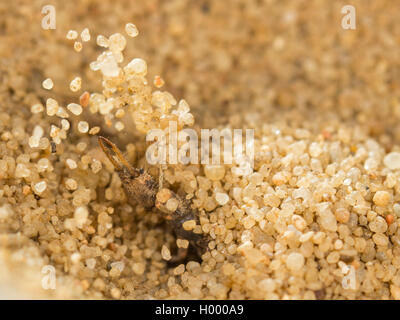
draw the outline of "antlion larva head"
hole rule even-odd
[[[114,166],[128,195],[135,199],[139,203],[146,208],[153,208],[155,204],[155,200],[158,189],[158,183],[154,178],[142,169],[134,168],[126,159],[116,145],[106,138],[99,136],[98,141],[100,146],[108,158]]]

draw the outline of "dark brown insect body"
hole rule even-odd
[[[132,197],[147,209],[153,209],[158,210],[162,214],[174,231],[177,237],[181,239],[186,239],[196,250],[200,257],[207,249],[208,241],[204,236],[184,229],[182,225],[185,221],[195,220],[197,225],[199,221],[197,211],[192,209],[189,201],[181,197],[169,189],[164,188],[160,190],[158,182],[149,174],[142,169],[133,168],[124,157],[119,149],[109,140],[99,135],[98,140],[101,147],[114,166],[128,195]]]

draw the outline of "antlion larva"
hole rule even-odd
[[[115,168],[120,178],[126,192],[128,196],[133,198],[139,203],[149,210],[157,210],[165,218],[176,234],[177,238],[186,239],[196,250],[199,257],[207,250],[208,240],[204,235],[193,232],[192,225],[199,224],[199,215],[197,210],[192,209],[190,201],[181,197],[172,190],[165,188],[159,188],[159,183],[148,173],[144,170],[133,167],[125,158],[120,150],[111,141],[99,135],[98,141],[102,149]]]

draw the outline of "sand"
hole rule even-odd
[[[357,16],[357,30],[344,30],[341,25],[343,1],[233,1],[228,4],[218,1],[93,1],[55,1],[57,26],[55,30],[42,30],[41,25],[43,1],[13,1],[0,4],[0,160],[0,249],[2,297],[116,299],[400,299],[400,182],[400,132],[397,124],[400,117],[398,62],[400,31],[396,26],[400,12],[387,1],[368,3],[354,0]],[[145,134],[151,128],[167,128],[165,119],[179,119],[181,128],[255,129],[255,161],[252,170],[241,170],[238,164],[216,165],[165,165],[162,169],[164,186],[185,195],[199,213],[199,222],[189,227],[209,239],[207,252],[199,259],[171,265],[168,261],[176,246],[186,247],[185,239],[176,239],[161,215],[128,197],[114,168],[98,145],[96,134],[107,136],[117,144],[132,165],[146,169],[157,180],[160,175],[159,167],[147,165]],[[101,82],[116,68],[98,71],[92,63],[105,49],[108,40],[113,51],[122,52],[124,76]],[[110,97],[114,98],[113,106],[101,104]],[[147,122],[149,112],[155,120]]]

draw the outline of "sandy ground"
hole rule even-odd
[[[134,1],[53,1],[56,11],[56,30],[43,30],[41,26],[43,1],[2,1],[0,7],[0,225],[2,298],[31,297],[118,299],[400,299],[399,164],[400,119],[399,73],[400,9],[388,1],[353,1],[356,11],[356,30],[344,30],[341,25],[343,1]],[[176,240],[156,212],[147,212],[140,204],[128,201],[118,177],[98,146],[95,138],[76,129],[79,121],[88,121],[90,127],[100,125],[102,134],[112,137],[135,166],[144,167],[144,134],[134,127],[128,113],[123,132],[107,127],[100,116],[86,110],[78,118],[71,118],[71,131],[53,155],[49,146],[32,150],[28,142],[36,125],[40,125],[49,138],[51,125],[59,125],[59,119],[43,113],[31,113],[31,106],[53,98],[62,106],[78,101],[82,91],[102,93],[102,77],[88,66],[102,51],[94,41],[99,33],[107,37],[116,32],[123,33],[127,22],[134,22],[140,33],[138,37],[127,41],[123,65],[137,57],[147,61],[149,85],[140,86],[154,93],[153,78],[158,74],[166,81],[163,89],[188,102],[195,119],[195,128],[254,128],[256,133],[256,158],[254,170],[248,174],[238,173],[232,165],[212,169],[206,166],[169,166],[165,173],[166,185],[188,195],[200,215],[199,230],[211,238],[208,252],[197,262],[185,262],[177,266],[170,266],[162,257],[162,246],[174,248]],[[73,42],[65,37],[69,29],[80,31],[87,27],[93,37],[79,54],[73,50]],[[57,290],[42,290],[44,265],[55,266]],[[354,269],[356,273],[356,289],[343,286],[343,278]],[[69,89],[70,80],[79,75],[82,79],[82,90],[76,93]],[[82,206],[88,213],[81,227],[74,226],[78,218]],[[50,92],[42,88],[42,80],[53,79],[54,87]],[[67,165],[67,159],[74,159],[78,165],[76,171]],[[37,192],[37,183],[46,181],[46,191]],[[157,168],[150,168],[150,172],[157,179]],[[230,200],[218,202],[225,193]]]

